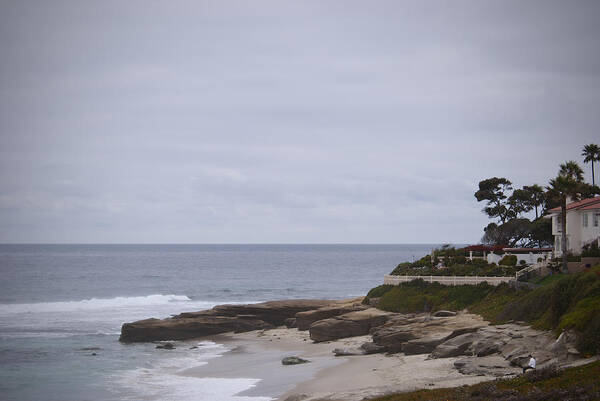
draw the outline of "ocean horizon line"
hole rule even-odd
[[[21,242],[3,242],[0,246],[9,245],[42,245],[46,246],[53,245],[83,245],[87,246],[92,245],[121,245],[125,246],[130,245],[213,245],[246,245],[255,246],[264,245],[268,246],[279,245],[291,246],[296,245],[300,246],[309,245],[419,245],[432,245],[437,246],[446,244],[453,245],[460,245],[469,244],[472,242],[400,242],[396,243],[386,242],[366,242],[362,243],[354,242],[299,242],[292,243],[260,242],[255,243],[247,242],[200,242],[196,243],[192,242],[141,242],[137,243],[133,242],[115,242],[113,243],[105,242]]]

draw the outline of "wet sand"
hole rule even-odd
[[[218,358],[209,360],[208,364],[186,370],[183,374],[187,376],[229,378],[257,378],[262,380],[254,387],[237,395],[242,396],[268,396],[278,400],[360,400],[393,392],[408,391],[417,389],[459,386],[493,379],[493,377],[461,375],[452,365],[456,358],[435,359],[427,360],[427,355],[405,356],[401,354],[386,355],[382,354],[336,357],[332,352],[334,348],[357,348],[363,343],[371,340],[370,336],[355,337],[320,343],[312,343],[307,331],[282,328],[272,330],[214,336],[211,340],[233,349]],[[287,356],[299,356],[312,362],[304,364],[285,366],[280,361]]]

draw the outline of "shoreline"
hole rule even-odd
[[[352,356],[334,356],[333,348],[354,348],[371,339],[370,335],[346,338],[329,342],[313,343],[307,331],[283,328],[234,334],[230,333],[210,337],[209,340],[233,348],[221,356],[210,360],[204,365],[187,369],[179,374],[190,377],[247,378],[260,379],[254,387],[234,395],[238,397],[269,397],[278,401],[307,400],[340,400],[357,401],[394,392],[403,392],[426,388],[452,387],[492,380],[494,376],[465,375],[455,369],[453,363],[459,358],[428,359],[427,355],[379,354]],[[283,366],[280,360],[287,356],[297,356],[312,361],[306,364]]]
[[[232,400],[254,397],[280,401],[318,401],[335,400],[360,401],[393,393],[471,385],[490,380],[519,376],[529,354],[535,354],[539,366],[563,365],[582,358],[573,347],[574,335],[565,331],[557,340],[551,332],[540,331],[518,322],[492,325],[477,314],[439,310],[434,313],[408,314],[385,312],[361,303],[359,299],[334,301],[301,299],[244,305],[220,305],[208,311],[183,313],[164,320],[150,319],[123,324],[121,341],[149,342],[153,340],[203,338],[225,346],[229,350],[203,365],[179,371],[181,377],[204,379],[241,379],[249,382],[243,390],[239,387]],[[300,357],[311,362],[297,365],[282,365],[282,359],[291,356]]]

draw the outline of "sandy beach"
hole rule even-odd
[[[371,336],[361,336],[314,344],[310,339],[308,331],[299,331],[295,329],[278,328],[270,330],[233,334],[225,334],[213,337],[212,341],[224,344],[232,350],[218,358],[210,360],[208,364],[183,371],[183,375],[195,377],[240,378],[257,378],[262,380],[252,389],[242,392],[237,396],[269,396],[276,400],[358,400],[394,392],[409,391],[414,389],[458,386],[494,379],[487,376],[470,376],[459,373],[452,365],[457,358],[427,359],[427,355],[379,354],[355,356],[335,356],[332,351],[336,348],[357,348],[363,343],[371,340]],[[285,366],[280,361],[287,356],[297,356],[310,360],[310,363]]]

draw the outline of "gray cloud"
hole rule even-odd
[[[565,2],[555,1],[444,1],[310,2],[261,1],[147,2],[23,1],[0,4],[0,196],[0,242],[477,242],[486,220],[472,195],[479,180],[493,175],[510,177],[516,184],[547,183],[564,160],[579,158],[582,144],[598,141],[600,92],[599,3],[592,1]]]

